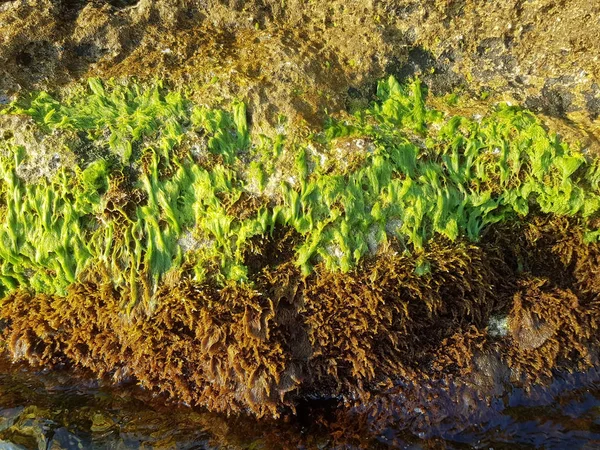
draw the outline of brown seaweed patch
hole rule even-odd
[[[310,364],[313,380],[323,389],[327,385],[334,393],[363,390],[365,383],[378,383],[405,375],[414,367],[431,365],[436,350],[457,331],[473,326],[482,329],[499,301],[493,288],[497,280],[495,269],[479,247],[463,243],[451,246],[434,244],[419,258],[391,253],[347,274],[320,273],[308,282],[304,294],[306,311],[305,315],[314,352]],[[416,269],[420,261],[426,261],[430,268],[429,273],[419,275]]]
[[[2,300],[1,315],[9,325],[4,331],[4,336],[15,359],[24,359],[34,366],[50,368],[74,362],[91,370],[101,376],[114,371],[122,366],[124,359],[121,354],[120,329],[119,317],[121,313],[118,293],[108,284],[100,285],[89,283],[71,286],[68,297],[51,296],[43,294],[34,295],[22,290],[11,293]]]
[[[175,291],[159,293],[161,300],[159,308],[151,318],[138,322],[138,333],[131,347],[139,350],[133,354],[138,378],[144,385],[157,386],[179,399],[191,404],[203,404],[216,411],[239,412],[248,409],[260,416],[267,414],[276,415],[281,406],[286,404],[285,393],[296,389],[300,382],[301,372],[291,359],[290,341],[286,340],[290,332],[277,322],[278,305],[273,300],[248,287],[230,286],[218,291],[185,283]]]
[[[247,246],[243,255],[244,263],[248,268],[249,274],[254,277],[264,270],[269,271],[273,267],[277,267],[286,262],[292,261],[295,257],[295,252],[294,248],[301,239],[301,235],[290,227],[278,227],[274,231],[272,236],[264,235],[256,235],[249,240]]]
[[[554,285],[571,290],[583,301],[600,294],[600,272],[596,269],[600,264],[600,244],[585,242],[585,227],[580,219],[549,215],[532,216],[527,223],[505,223],[490,228],[484,238],[484,245],[488,251],[499,251],[499,257],[509,265],[512,273],[529,273],[535,276],[549,279]],[[587,227],[598,228],[599,223],[590,223]]]
[[[249,411],[259,416],[279,414],[283,406],[293,407],[295,397],[312,393],[323,395],[355,394],[366,395],[371,385],[384,384],[422,364],[430,364],[436,349],[464,327],[476,326],[483,330],[496,301],[490,280],[495,280],[494,271],[480,248],[462,242],[458,245],[435,245],[418,257],[394,254],[369,262],[351,274],[332,273],[319,269],[315,275],[305,279],[291,261],[274,266],[265,265],[255,278],[254,286],[237,284],[218,289],[210,285],[199,285],[184,278],[169,280],[156,293],[156,308],[149,313],[136,310],[129,316],[123,313],[122,303],[128,292],[115,289],[107,276],[71,286],[66,297],[36,295],[19,290],[3,299],[0,317],[8,323],[3,334],[12,356],[46,367],[74,364],[91,370],[98,375],[132,376],[146,387],[164,392],[182,402],[208,406],[211,410],[233,412]],[[284,234],[281,248],[273,254],[291,258],[292,235]],[[428,273],[420,274],[415,270],[425,259],[430,268]]]
[[[554,369],[584,369],[593,363],[589,349],[597,344],[596,334],[599,322],[599,312],[600,276],[597,269],[600,259],[600,246],[596,243],[585,243],[585,224],[579,219],[548,215],[531,216],[527,223],[507,223],[491,228],[484,238],[484,245],[487,253],[496,252],[511,270],[505,276],[506,282],[513,285],[512,292],[507,291],[506,312],[510,331],[511,343],[501,342],[497,343],[499,350],[514,373],[512,378],[525,383],[549,381]]]
[[[578,220],[561,217],[555,218],[546,217],[545,219],[538,219],[539,224],[533,224],[537,232],[535,241],[538,248],[543,248],[544,244],[543,239],[549,240],[548,247],[554,255],[558,255],[565,269],[571,273],[574,280],[573,288],[583,300],[595,297],[600,294],[600,273],[597,269],[600,265],[600,243],[594,242],[589,244],[585,242],[585,229]],[[597,220],[588,225],[593,229],[600,229],[600,221]],[[545,238],[540,238],[541,234]]]
[[[519,290],[515,293],[513,305],[509,318],[510,330],[513,343],[504,350],[503,354],[508,364],[513,370],[517,379],[527,376],[527,381],[547,381],[552,377],[552,370],[561,368],[582,369],[589,367],[592,363],[590,349],[598,329],[598,301],[582,306],[577,297],[572,291],[553,286],[547,279],[527,278],[520,281]]]
[[[600,320],[600,306],[593,282],[586,284],[585,275],[599,252],[576,238],[582,229],[542,217],[531,221],[544,231],[539,236],[532,225],[501,229],[511,231],[500,239],[498,231],[490,230],[483,244],[437,242],[415,255],[399,254],[389,247],[348,274],[329,272],[319,264],[312,275],[304,278],[293,260],[297,235],[282,228],[256,242],[256,252],[244,255],[251,268],[252,284],[229,284],[224,287],[195,283],[184,275],[169,276],[157,290],[154,310],[134,309],[130,315],[123,312],[124,299],[130,298],[126,288],[116,289],[108,275],[99,274],[69,288],[67,297],[33,294],[23,290],[12,292],[0,301],[1,338],[14,358],[48,368],[74,365],[86,368],[100,376],[133,377],[146,387],[164,393],[181,402],[230,413],[249,412],[258,416],[276,416],[303,397],[340,397],[347,401],[367,402],[374,393],[389,397],[389,404],[432,405],[429,421],[460,396],[460,392],[440,394],[447,380],[457,380],[497,394],[502,380],[546,382],[555,368],[582,368],[594,362],[591,353]],[[486,333],[491,316],[508,315],[509,338],[491,337]],[[576,246],[568,253],[560,243]],[[563,272],[557,279],[546,276]],[[426,380],[431,389],[422,389]]]
[[[97,375],[132,375],[146,387],[168,393],[179,401],[197,405],[205,405],[216,411],[239,412],[248,410],[259,416],[267,414],[276,415],[284,402],[285,393],[296,388],[300,381],[300,371],[290,359],[291,352],[286,339],[292,331],[283,331],[276,322],[275,305],[272,300],[247,287],[229,286],[219,291],[206,287],[183,282],[174,289],[165,288],[158,293],[158,308],[148,318],[141,314],[128,318],[123,315],[119,295],[110,284],[95,284],[90,282],[74,285],[65,298],[30,294],[21,290],[8,296],[2,302],[1,316],[9,323],[3,333],[9,350],[15,358],[27,360],[30,364],[49,368],[68,363],[91,369]]]

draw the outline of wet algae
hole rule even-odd
[[[418,79],[401,86],[393,77],[379,82],[376,103],[351,115],[328,119],[323,131],[299,140],[283,134],[267,136],[251,132],[244,103],[234,101],[229,112],[194,103],[191,94],[162,84],[94,80],[59,100],[43,92],[16,101],[3,112],[24,122],[0,141],[0,327],[4,344],[11,356],[41,367],[81,366],[113,380],[131,379],[188,404],[204,405],[213,410],[277,416],[303,398],[334,398],[367,403],[373,393],[396,396],[412,380],[442,380],[471,373],[476,359],[493,352],[511,369],[511,381],[527,384],[549,380],[554,369],[581,369],[596,363],[600,284],[596,269],[599,258],[600,163],[576,144],[563,142],[529,111],[506,105],[493,105],[485,116],[464,117],[430,105],[444,103],[429,96]],[[62,143],[51,160],[53,167],[36,175],[22,169],[39,157],[23,137],[23,128]],[[505,323],[497,333],[490,332],[491,322]]]

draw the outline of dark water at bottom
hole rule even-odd
[[[400,421],[378,429],[370,426],[371,418],[349,413],[341,415],[329,404],[301,405],[296,416],[284,417],[277,421],[258,421],[245,417],[234,418],[173,404],[166,404],[163,397],[154,398],[151,393],[135,386],[110,387],[64,372],[43,373],[30,371],[0,359],[0,449],[218,449],[356,448],[457,449],[469,448],[486,449],[600,449],[600,378],[597,370],[557,380],[552,386],[527,393],[519,389],[512,389],[490,404],[484,420],[456,424],[451,411],[435,426],[425,432]]]

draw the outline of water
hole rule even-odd
[[[168,402],[134,385],[111,386],[66,372],[38,373],[0,359],[0,449],[216,449],[282,449],[291,448],[314,449],[347,448],[463,449],[467,448],[488,449],[600,449],[600,376],[597,370],[582,374],[558,377],[552,386],[527,392],[514,388],[505,392],[471,415],[471,423],[448,408],[435,424],[424,425],[422,420],[398,419],[378,428],[376,416],[361,413],[358,409],[343,409],[330,402],[315,402],[300,406],[297,415],[284,417],[277,421],[257,421],[247,417],[234,418]]]

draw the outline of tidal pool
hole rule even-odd
[[[171,403],[133,384],[114,387],[68,371],[37,372],[1,359],[0,364],[0,449],[266,449],[393,448],[426,449],[451,448],[503,449],[555,448],[589,449],[600,448],[600,371],[592,370],[584,374],[557,376],[553,385],[528,392],[516,388],[510,389],[495,399],[469,423],[459,422],[459,415],[448,408],[438,422],[427,428],[422,422],[388,422],[387,427],[373,426],[377,419],[372,413],[362,414],[356,409],[344,409],[333,402],[317,402],[301,405],[295,416],[286,416],[277,421],[225,416]]]

